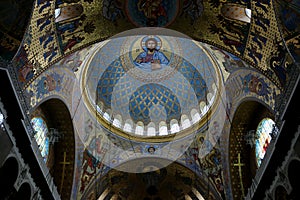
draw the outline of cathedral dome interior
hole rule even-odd
[[[0,188],[0,199],[53,199],[144,200],[175,199],[186,200],[295,199],[300,196],[295,177],[299,175],[300,157],[298,99],[295,94],[299,92],[300,30],[300,2],[295,0],[82,0],[2,0],[0,6],[0,85],[4,87],[0,91]]]

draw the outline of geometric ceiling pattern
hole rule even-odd
[[[196,113],[201,117],[197,120],[192,121],[189,126],[197,122],[207,113],[209,108],[214,103],[209,101],[217,98],[215,89],[220,87],[221,78],[219,70],[209,54],[201,44],[189,39],[176,37],[148,35],[130,36],[114,38],[109,41],[99,50],[93,53],[84,69],[82,86],[87,93],[87,98],[92,107],[97,107],[97,111],[105,118],[113,123],[117,118],[120,129],[130,125],[129,132],[134,133],[136,132],[135,128],[139,123],[145,132],[135,133],[141,135],[148,135],[146,127],[152,126],[151,136],[174,133],[174,123],[177,123],[181,129],[186,120],[190,121],[195,118]],[[149,41],[156,42],[156,48],[151,54],[151,48],[147,47]],[[169,133],[159,131],[161,123],[166,123],[166,127]],[[134,33],[139,31],[139,29],[131,31]],[[131,119],[129,124],[128,119]]]

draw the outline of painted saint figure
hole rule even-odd
[[[169,64],[169,60],[165,55],[164,53],[159,51],[160,47],[161,46],[157,44],[162,42],[160,40],[158,37],[152,37],[146,36],[143,40],[145,44],[142,47],[144,51],[138,55],[134,61],[134,64],[141,69],[142,69],[149,72],[160,69],[165,66]]]

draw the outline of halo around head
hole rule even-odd
[[[145,36],[141,41],[141,46],[145,52],[146,51],[147,51],[146,43],[149,39],[153,39],[156,40],[157,45],[156,46],[156,50],[159,51],[162,45],[162,42],[160,38],[156,36],[150,35],[149,36]]]

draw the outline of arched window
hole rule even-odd
[[[200,114],[199,113],[196,109],[192,109],[191,112],[191,116],[193,124],[194,123],[198,122],[201,118]]]
[[[4,116],[1,112],[1,109],[0,112],[0,128],[4,129],[4,125],[3,124],[4,120]]]
[[[199,105],[200,107],[200,109],[202,116],[205,115],[208,110],[208,107],[204,101],[201,101]]]
[[[124,131],[131,132],[133,127],[133,123],[131,119],[127,119],[125,122],[123,129]]]
[[[138,120],[137,125],[135,130],[135,134],[139,135],[143,135],[144,133],[144,126],[143,122],[139,121]]]
[[[261,164],[262,159],[264,158],[266,151],[269,145],[272,138],[271,135],[274,125],[275,127],[275,123],[272,119],[268,118],[263,118],[265,119],[262,119],[258,126],[256,130],[256,137],[255,146],[256,156],[257,166],[259,167]]]
[[[117,114],[114,118],[113,123],[113,125],[119,128],[121,128],[122,124],[122,119],[121,115]]]
[[[191,123],[187,115],[182,115],[181,118],[182,129],[185,129],[191,126]]]
[[[159,134],[160,136],[164,135],[168,135],[168,130],[167,125],[165,121],[161,121],[159,124]]]
[[[112,116],[111,112],[112,113],[111,109],[107,109],[104,113],[103,115],[104,119],[105,119],[109,122],[113,121],[112,120],[111,116]]]
[[[47,162],[47,158],[49,153],[49,141],[48,132],[48,128],[44,120],[40,117],[34,117],[31,121],[31,123],[35,132],[35,134],[34,136],[37,143],[42,156],[45,162]]]
[[[75,5],[70,5],[55,9],[55,22],[58,22],[67,20],[75,18],[80,16],[83,12],[83,8],[81,4],[73,4]]]
[[[4,116],[1,112],[0,110],[0,123],[1,125],[4,121]]]
[[[149,136],[155,136],[156,134],[155,124],[152,122],[151,121],[148,125],[147,134]]]
[[[170,122],[170,132],[172,133],[176,133],[180,131],[180,128],[177,120],[176,119],[172,119]]]
[[[251,10],[247,8],[241,7],[238,5],[234,5],[226,4],[222,6],[221,11],[222,15],[226,18],[230,19],[237,20],[244,22],[250,23],[251,19]]]

